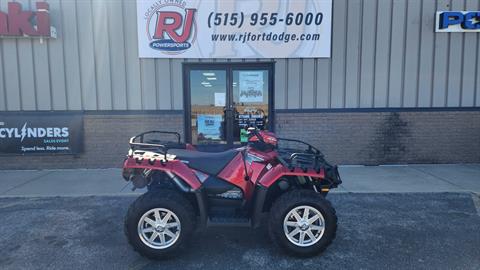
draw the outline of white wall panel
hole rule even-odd
[[[80,73],[83,105],[83,109],[88,110],[98,110],[97,101],[97,87],[95,57],[94,48],[93,25],[93,20],[91,2],[89,1],[79,1],[76,1],[77,27],[79,43]],[[51,42],[61,42],[61,37],[57,40]]]
[[[64,1],[60,3],[62,8],[63,28],[62,36],[64,45],[63,49],[65,65],[66,93],[67,99],[67,108],[71,110],[81,110],[83,107],[82,99],[80,68],[79,41],[77,27],[77,15],[75,1]]]
[[[435,10],[479,10],[480,1],[469,0],[333,0],[333,27],[331,59],[240,59],[244,62],[275,61],[275,109],[325,108],[354,108],[480,106],[480,33],[434,33]],[[138,59],[136,19],[136,4],[134,0],[49,0],[51,21],[58,31],[58,38],[49,40],[0,38],[0,110],[183,110],[183,91],[182,62],[236,62],[231,59],[202,60],[194,59]],[[34,8],[34,1],[20,0],[24,7]],[[0,10],[7,11],[7,0],[0,0]]]
[[[359,77],[360,83],[360,107],[372,107],[374,100],[374,92],[373,92],[375,80],[375,71],[376,43],[377,25],[376,20],[377,8],[378,6],[376,1],[362,1],[362,19],[361,23],[362,27],[361,42],[361,56],[360,73]]]
[[[123,25],[122,1],[112,1],[107,7],[108,20],[107,21],[108,29],[110,65],[112,101],[112,105],[113,109],[124,109],[127,107],[126,72],[125,49],[125,41]]]
[[[362,0],[348,0],[347,23],[346,54],[345,99],[345,107],[355,108],[359,106],[359,96],[360,78],[361,58],[362,36]]]
[[[421,28],[420,37],[419,74],[418,83],[419,87],[417,96],[418,96],[417,106],[422,107],[431,107],[432,85],[432,80],[434,64],[434,37],[439,35],[434,33],[434,15],[436,8],[435,0],[422,0]]]
[[[142,102],[140,68],[140,61],[138,57],[137,29],[136,23],[132,23],[133,18],[136,18],[136,1],[122,1],[123,6],[122,7],[123,25],[125,40],[126,77],[127,91],[127,107],[124,109],[133,110],[138,110],[142,109]]]
[[[475,92],[476,66],[477,54],[479,53],[477,49],[477,35],[465,35],[463,41],[463,56],[461,84],[461,97],[460,102],[461,106],[475,106]],[[465,10],[479,10],[479,1],[466,1]]]
[[[403,85],[404,81],[403,80],[405,71],[406,45],[406,38],[407,2],[403,0],[394,0],[392,8],[392,18],[390,46],[391,46],[390,55],[389,78],[388,93],[387,91],[388,101],[388,107],[401,107],[403,102],[403,91],[404,87]]]
[[[110,61],[110,53],[111,52],[110,42],[116,42],[116,38],[111,39],[107,20],[108,14],[107,9],[112,9],[112,4],[116,1],[104,1],[92,0],[93,30],[94,37],[93,41],[94,47],[95,65],[97,89],[98,107],[99,110],[108,110],[112,109],[112,80],[111,75],[112,67]],[[114,57],[118,57],[122,56],[120,51],[116,52]]]
[[[65,74],[65,66],[63,49],[64,43],[57,40],[50,39],[47,41],[49,60],[49,69],[52,105],[52,110],[67,110],[67,104]],[[60,0],[49,0],[50,10],[50,18],[52,25],[55,25],[59,35],[63,35],[63,19],[61,13]],[[63,40],[65,38],[59,37]]]
[[[407,5],[406,29],[405,60],[405,66],[403,86],[403,102],[402,106],[407,107],[415,107],[417,103],[418,80],[419,76],[418,72],[419,68],[420,54],[420,45],[419,40],[421,28],[421,12],[422,2],[417,0],[408,0]]]
[[[346,56],[347,20],[347,0],[338,0],[334,2],[333,8],[332,41],[332,61],[330,105],[333,108],[340,108],[344,107],[345,88]]]
[[[390,1],[379,0],[377,10],[376,42],[375,47],[376,47],[375,64],[374,99],[373,107],[387,107],[388,96],[387,95],[389,83],[389,66],[392,33],[391,35],[392,17],[392,2]]]
[[[432,107],[442,107],[446,105],[447,81],[448,77],[447,74],[449,66],[448,67],[449,44],[449,34],[443,35],[439,34],[435,36],[434,60],[435,62],[433,77],[433,94]],[[438,10],[450,10],[450,0],[438,0],[436,8]]]

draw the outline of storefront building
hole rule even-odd
[[[208,152],[241,145],[245,138],[245,127],[253,125],[276,132],[279,136],[304,140],[320,148],[331,162],[342,164],[463,163],[480,162],[480,2],[476,0],[322,0],[300,1],[240,1],[120,0],[116,1],[50,0],[45,2],[0,0],[0,148],[0,169],[85,168],[120,167],[128,149],[128,139],[135,134],[150,130],[176,131],[187,141]]]

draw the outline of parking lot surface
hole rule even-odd
[[[123,234],[123,219],[129,204],[134,200],[135,196],[47,197],[39,198],[0,198],[0,269],[263,269],[462,269],[480,269],[480,217],[473,202],[479,198],[471,193],[447,193],[367,194],[336,193],[328,196],[337,210],[339,225],[336,240],[323,254],[312,258],[294,258],[283,253],[272,245],[264,228],[253,230],[245,228],[211,228],[196,233],[188,247],[175,258],[164,261],[151,261],[140,256],[129,247]]]

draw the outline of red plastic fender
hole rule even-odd
[[[262,178],[258,181],[261,185],[268,188],[273,184],[280,178],[283,176],[311,176],[309,177],[324,179],[325,175],[323,167],[318,174],[314,169],[308,169],[305,173],[301,168],[296,168],[292,171],[285,167],[281,164],[278,164],[264,174]]]
[[[238,153],[229,163],[217,176],[240,188],[243,192],[246,199],[251,198],[253,190],[253,185],[251,181],[245,181],[245,169],[243,161],[243,157],[241,153]],[[251,168],[247,168],[248,175],[252,175]]]
[[[182,162],[178,160],[173,160],[166,162],[162,164],[160,160],[155,161],[151,165],[148,159],[144,159],[139,162],[132,157],[129,157],[124,163],[124,169],[148,169],[164,171],[168,171],[173,173],[179,177],[189,185],[193,190],[197,190],[201,185],[200,181],[197,178],[191,169]]]

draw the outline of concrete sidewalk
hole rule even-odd
[[[372,193],[443,192],[471,192],[480,193],[480,164],[459,164],[443,165],[413,165],[391,166],[340,166],[340,172],[343,183],[335,192]],[[134,193],[143,193],[145,189],[132,192],[131,185],[124,181],[121,176],[121,170],[116,168],[110,169],[47,170],[37,171],[0,171],[0,197],[33,196],[77,196],[100,195],[126,195]]]

